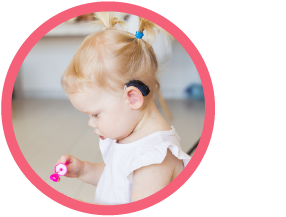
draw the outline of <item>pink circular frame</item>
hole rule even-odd
[[[147,208],[163,200],[172,194],[185,183],[194,172],[200,163],[207,149],[212,133],[214,123],[215,109],[214,94],[211,79],[206,66],[199,52],[190,40],[178,27],[168,20],[160,15],[152,11],[142,7],[130,4],[117,2],[98,2],[94,3],[90,3],[74,7],[60,13],[51,18],[35,30],[27,39],[20,48],[14,58],[8,71],[3,88],[2,101],[2,117],[3,127],[8,146],[18,166],[34,186],[38,188],[43,193],[52,199],[65,206],[75,210],[91,214],[108,215],[116,215],[134,212]],[[124,12],[143,17],[154,22],[172,34],[180,43],[185,49],[193,61],[199,73],[203,86],[205,97],[205,118],[204,125],[199,145],[190,162],[176,179],[163,189],[147,198],[127,204],[109,206],[105,205],[98,205],[81,202],[66,196],[52,188],[37,175],[28,163],[22,153],[18,145],[13,128],[11,114],[11,103],[13,88],[17,74],[24,59],[36,43],[49,31],[61,23],[67,20],[80,15],[93,12],[95,11],[111,11]]]

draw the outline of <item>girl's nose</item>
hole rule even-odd
[[[93,119],[91,117],[88,122],[88,125],[93,128],[96,128],[96,125]]]

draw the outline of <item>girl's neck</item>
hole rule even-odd
[[[141,119],[135,127],[132,132],[129,136],[123,139],[118,141],[118,143],[122,143],[122,144],[136,141],[152,133],[159,131],[166,131],[171,130],[171,128],[167,122],[160,113],[157,108],[153,100],[151,100],[148,105],[144,110],[142,114],[142,118]]]

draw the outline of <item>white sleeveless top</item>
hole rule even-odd
[[[180,139],[172,125],[171,131],[161,131],[155,132],[143,138],[131,143],[125,144],[119,144],[114,140],[109,139],[101,140],[99,144],[103,159],[106,165],[98,183],[96,190],[94,202],[99,204],[110,205],[123,204],[131,202],[131,196],[133,185],[133,173],[135,170],[148,165],[162,163],[167,153],[167,149],[169,148],[173,155],[179,159],[183,160],[184,167],[187,165],[191,158],[191,157],[182,151],[179,141]]]

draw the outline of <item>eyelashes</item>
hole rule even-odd
[[[93,115],[91,116],[97,118],[99,114],[95,114]]]

